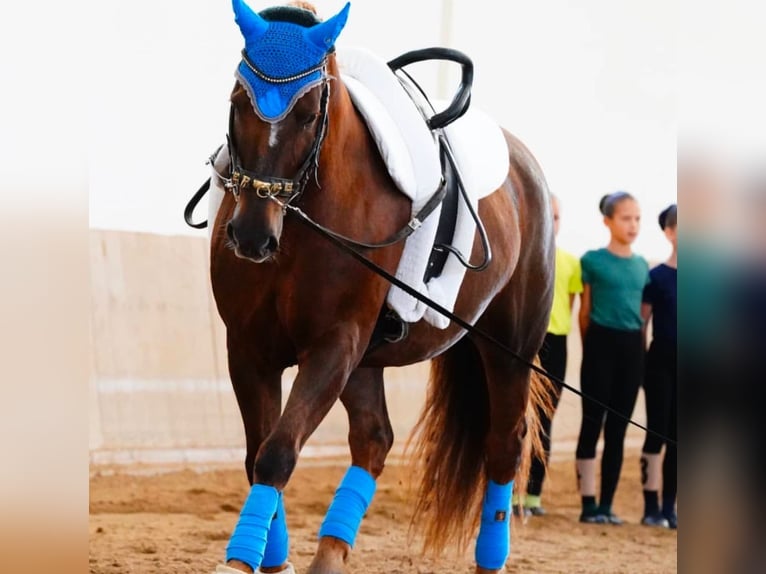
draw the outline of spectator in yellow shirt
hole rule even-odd
[[[580,262],[578,258],[557,246],[555,256],[554,296],[548,329],[540,354],[541,366],[547,371],[561,380],[565,378],[567,359],[567,336],[571,329],[573,304],[575,296],[583,291]],[[546,465],[536,458],[533,459],[524,504],[524,514],[539,516],[545,513],[541,503],[542,488],[545,475],[545,469],[550,453],[551,441],[552,413],[550,419],[544,412],[538,411],[541,422],[540,436],[546,455]],[[551,194],[551,200],[554,222],[554,233],[558,236],[560,213],[560,206],[557,197]],[[551,400],[555,412],[562,389],[559,383],[552,381]],[[513,509],[518,509],[518,498]]]

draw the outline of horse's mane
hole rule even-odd
[[[310,3],[302,1],[296,1],[286,5],[267,8],[258,13],[259,15],[267,21],[276,21],[293,23],[305,27],[311,27],[323,21],[318,18],[315,7]]]

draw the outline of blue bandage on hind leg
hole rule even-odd
[[[271,523],[279,501],[279,493],[274,487],[258,484],[254,484],[241,511],[239,520],[227,546],[226,553],[226,560],[238,560],[247,564],[254,570],[260,566],[264,556],[264,552]]]
[[[480,529],[476,544],[475,559],[478,566],[490,570],[502,568],[510,552],[510,531],[509,527],[510,503],[513,486],[513,480],[503,486],[489,480],[482,508],[481,523]]]
[[[289,539],[283,498],[283,494],[279,493],[277,509],[268,532],[267,541],[261,566],[266,567],[275,567],[280,566],[286,562],[289,554]]]
[[[332,536],[344,541],[353,547],[354,543],[361,521],[374,494],[376,487],[375,479],[365,470],[356,466],[351,466],[348,470],[336,491],[335,495],[319,531],[319,537]]]

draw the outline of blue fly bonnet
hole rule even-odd
[[[266,122],[274,123],[284,118],[293,107],[297,99],[325,80],[325,68],[327,55],[333,50],[335,41],[346,23],[350,4],[346,4],[340,12],[325,22],[320,22],[312,12],[298,8],[286,7],[271,8],[256,14],[243,0],[232,0],[236,21],[245,40],[245,47],[242,52],[242,60],[234,74],[247,92],[257,115]]]

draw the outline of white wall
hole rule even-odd
[[[91,303],[90,308],[89,447],[90,463],[95,466],[127,463],[192,464],[241,463],[244,459],[244,430],[227,371],[224,329],[213,302],[208,275],[208,243],[206,238],[95,230],[90,232]],[[396,439],[392,455],[400,454],[423,406],[429,369],[428,363],[385,370],[387,405]],[[340,403],[335,405],[303,449],[301,459],[347,457],[347,417]],[[567,391],[562,396],[553,431],[555,457],[573,457],[581,410],[579,396]],[[579,389],[580,343],[576,323],[569,339],[567,383]],[[283,376],[283,403],[286,398],[297,370],[291,367]],[[645,418],[644,402],[639,398],[632,417],[643,424]],[[640,444],[643,434],[632,426],[628,435],[632,446]]]
[[[208,276],[208,239],[112,231],[90,231],[91,304],[90,309],[91,356],[89,387],[89,451],[92,464],[143,462],[167,463],[242,462],[244,455],[244,429],[228,375],[224,327],[215,309]],[[387,397],[399,450],[402,446],[422,407],[428,375],[428,365],[424,363],[409,367],[386,369]],[[304,448],[304,456],[347,455],[347,417],[341,405],[337,403]],[[283,376],[283,403],[286,398],[297,370],[291,368]]]
[[[543,166],[551,188],[563,202],[561,243],[577,254],[608,239],[596,208],[602,194],[621,188],[633,192],[642,203],[647,224],[634,247],[651,259],[663,259],[669,249],[655,222],[657,213],[675,199],[675,1],[612,2],[608,0],[480,3],[463,0],[379,1],[355,0],[338,45],[362,45],[389,59],[411,49],[444,44],[465,51],[475,62],[474,105],[482,107],[528,144]],[[93,86],[88,99],[90,114],[90,222],[92,227],[203,235],[186,228],[180,215],[187,199],[207,175],[204,159],[224,138],[231,86],[242,42],[228,1],[193,3],[177,0],[138,0],[131,2],[94,4],[93,21],[99,22],[92,45]],[[427,68],[416,68],[424,85],[438,94],[439,66]],[[342,0],[316,0],[320,16],[329,17],[343,6]],[[272,3],[252,0],[253,8],[263,9]]]

